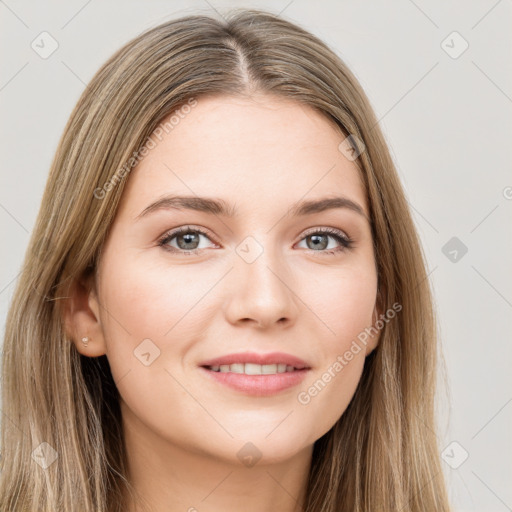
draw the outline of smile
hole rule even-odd
[[[294,366],[288,365],[284,363],[280,364],[267,364],[263,365],[252,363],[234,363],[236,364],[224,365],[219,365],[207,367],[211,371],[223,373],[231,373],[251,375],[267,375],[280,374],[288,372],[292,372],[297,370]]]

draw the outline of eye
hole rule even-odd
[[[184,254],[194,254],[205,248],[200,246],[200,238],[203,237],[210,239],[208,234],[201,229],[189,226],[184,226],[165,234],[163,238],[157,244],[163,248],[172,252],[180,252]],[[176,240],[175,244],[173,244],[174,239]]]
[[[183,226],[167,233],[159,240],[158,245],[169,251],[184,254],[197,254],[206,247],[200,247],[201,236],[211,241],[210,236],[207,232],[199,228],[191,226]],[[333,228],[317,228],[314,230],[310,230],[302,240],[306,240],[307,247],[306,248],[324,255],[331,255],[352,248],[354,242],[341,231]],[[333,239],[340,246],[336,247],[329,247],[329,239]]]
[[[307,233],[303,240],[306,240],[307,248],[319,253],[331,255],[352,248],[354,241],[347,236],[341,231],[333,228],[326,228],[316,229]],[[335,240],[341,247],[329,247],[329,238]]]

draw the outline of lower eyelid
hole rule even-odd
[[[212,238],[209,234],[203,231],[196,228],[183,228],[175,231],[171,231],[167,233],[161,238],[159,240],[157,244],[163,247],[167,246],[176,252],[182,252],[184,253],[189,252],[200,251],[204,249],[193,249],[188,251],[183,249],[176,248],[168,245],[170,241],[181,235],[189,233],[196,233],[208,239],[213,245],[219,245]]]
[[[319,234],[324,235],[333,239],[340,245],[335,248],[331,249],[327,249],[316,251],[306,248],[308,250],[314,253],[323,254],[331,254],[336,252],[340,252],[352,248],[353,240],[348,237],[343,236],[336,234],[321,232],[317,233],[311,233],[303,237],[298,243],[303,242],[307,237],[315,234]]]
[[[219,245],[210,234],[200,229],[188,226],[167,233],[159,240],[158,245],[163,247],[167,246],[173,251],[179,253],[190,253],[199,252],[206,249],[194,249],[188,250],[176,248],[168,245],[169,242],[181,234],[192,233],[196,233],[201,235],[208,239],[214,245],[219,246]],[[307,232],[297,243],[304,241],[309,236],[318,234],[333,238],[341,245],[334,249],[326,249],[318,251],[307,249],[315,253],[322,254],[326,254],[338,252],[352,248],[353,241],[350,237],[342,232],[336,232],[326,231],[321,229],[320,230]]]

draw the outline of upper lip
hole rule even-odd
[[[267,353],[263,354],[252,352],[244,352],[242,353],[237,353],[229,354],[202,362],[199,366],[212,366],[229,365],[239,363],[251,363],[263,365],[278,364],[285,364],[298,369],[310,368],[304,360],[289,354],[278,352]]]

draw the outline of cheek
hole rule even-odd
[[[193,271],[191,266],[176,266],[172,269],[158,265],[149,265],[135,257],[124,260],[117,259],[112,265],[106,257],[100,293],[103,301],[102,322],[107,344],[107,353],[113,372],[122,375],[137,362],[134,358],[146,345],[152,358],[159,353],[166,356],[155,360],[153,367],[161,366],[164,360],[171,358],[178,362],[186,352],[188,340],[192,336],[195,323],[191,320],[202,311],[201,298],[208,294],[216,279],[208,272]]]
[[[309,437],[314,441],[329,431],[344,413],[353,397],[362,374],[365,358],[363,350],[354,355],[350,350],[350,362],[346,357],[346,351],[340,353],[329,358],[327,363],[306,382],[297,393],[297,400],[299,411],[298,417],[312,417],[316,420],[311,426]]]
[[[110,265],[109,271],[103,281],[102,289],[105,300],[118,320],[135,336],[140,336],[161,338],[178,326],[178,322],[199,305],[199,301],[206,295],[218,278],[209,270],[190,265],[176,265],[172,267],[160,263],[152,264],[135,258],[125,262],[116,261],[115,265]]]
[[[154,265],[135,257],[110,262],[106,257],[100,293],[103,299],[102,321],[107,347],[107,356],[114,380],[124,402],[136,416],[151,424],[151,428],[164,436],[169,436],[169,426],[173,421],[171,412],[188,406],[190,410],[186,421],[174,426],[174,435],[187,437],[183,432],[196,422],[200,424],[205,421],[204,410],[190,403],[190,396],[177,382],[185,382],[184,362],[200,328],[199,321],[204,322],[204,314],[209,292],[218,280],[218,274],[207,269],[199,271],[192,265]]]
[[[367,350],[365,340],[369,339],[365,330],[372,325],[372,316],[375,304],[377,286],[375,273],[370,265],[340,268],[337,272],[329,271],[325,279],[319,276],[302,292],[311,298],[311,308],[320,318],[321,332],[316,341],[318,349],[320,365],[298,390],[297,401],[305,414],[310,414],[318,420],[315,426],[315,436],[322,435],[330,429],[343,413],[352,399],[362,374]]]
[[[159,349],[172,350],[174,356],[185,355],[190,340],[197,339],[197,333],[204,330],[222,308],[222,301],[229,300],[229,284],[219,282],[219,276],[225,275],[226,269],[203,262],[199,264],[175,264],[171,267],[163,260],[157,263],[147,261],[134,255],[113,260],[106,254],[100,294],[103,302],[102,321],[107,340],[107,352],[128,363],[134,351],[143,340],[151,339]],[[310,264],[295,269],[294,282],[294,293],[301,312],[294,320],[297,328],[306,327],[306,332],[315,333],[316,341],[324,359],[332,360],[335,356],[346,351],[355,337],[371,323],[376,293],[376,276],[372,269],[373,261],[369,258],[362,258],[351,263],[335,266]]]
[[[190,416],[181,424],[184,431],[195,421],[204,421],[204,411],[190,404],[190,398],[173,379],[173,375],[181,382],[187,375],[184,363],[197,340],[214,337],[215,321],[227,322],[219,313],[225,301],[230,300],[230,280],[219,280],[230,267],[210,265],[206,262],[197,265],[156,263],[132,256],[111,261],[106,257],[100,293],[104,302],[102,320],[107,341],[107,353],[114,379],[125,402],[142,417],[151,418],[155,428],[163,428],[171,420],[165,417],[166,411],[189,405]],[[304,353],[310,350],[318,364],[310,378],[306,380],[291,399],[297,414],[295,425],[303,441],[313,442],[330,429],[343,413],[355,392],[364,364],[364,349],[356,353],[351,344],[371,322],[376,292],[376,276],[372,270],[373,261],[360,259],[339,266],[314,264],[305,260],[294,267],[293,292],[299,311],[294,320],[296,329],[304,343],[314,340],[315,347],[304,344]],[[138,358],[142,341],[147,339],[144,351],[153,362],[148,366]],[[198,393],[205,393],[206,403],[219,402],[217,396],[208,397],[208,391],[197,389]],[[351,360],[339,360],[348,351],[352,352]],[[269,425],[278,421],[269,413]],[[226,415],[233,407],[226,406]],[[175,425],[176,432],[182,427]]]
[[[314,278],[302,279],[300,295],[317,316],[323,326],[322,337],[326,351],[343,349],[347,342],[371,324],[374,310],[377,290],[377,277],[372,263],[369,259],[367,265],[363,260],[354,264],[341,265],[337,268],[327,268],[316,271]]]

